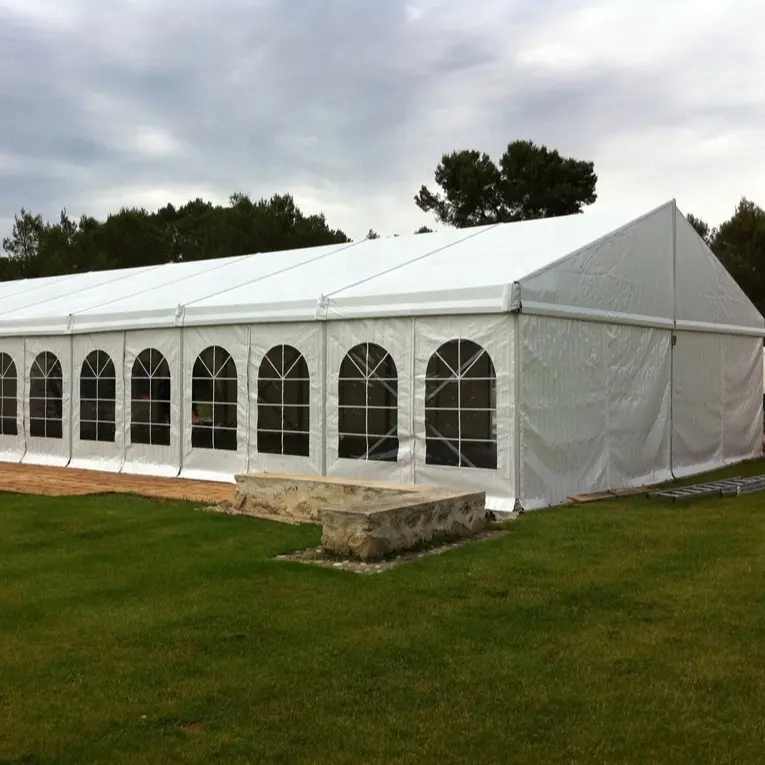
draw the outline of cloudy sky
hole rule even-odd
[[[238,189],[256,198],[289,191],[306,212],[324,212],[330,224],[357,238],[372,227],[382,234],[406,233],[431,220],[411,201],[422,182],[432,186],[433,171],[442,153],[459,148],[479,148],[497,158],[510,139],[528,138],[582,159],[593,159],[599,176],[599,209],[652,207],[676,196],[679,206],[717,223],[729,216],[742,194],[765,205],[765,53],[760,34],[765,27],[765,2],[755,0],[254,0],[0,0],[0,225],[4,234],[21,205],[52,218],[62,209],[101,216],[124,205],[155,207],[199,196],[221,202]]]

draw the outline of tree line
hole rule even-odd
[[[5,257],[0,257],[0,281],[100,270],[136,267],[348,242],[349,238],[342,230],[331,227],[323,214],[304,214],[289,193],[253,201],[245,193],[233,193],[225,206],[197,198],[177,208],[171,203],[154,212],[138,208],[124,208],[101,221],[86,215],[73,220],[64,209],[54,223],[23,208],[15,215],[11,233],[1,241]],[[496,163],[485,151],[461,150],[443,155],[434,172],[436,192],[423,185],[414,197],[415,204],[441,224],[459,228],[580,213],[597,200],[595,163],[561,155],[558,151],[527,140],[511,141]],[[689,221],[761,311],[765,314],[765,211],[751,200],[742,197],[730,218],[714,228],[690,213]],[[380,236],[371,228],[366,237],[372,240]],[[424,225],[414,233],[426,234],[432,230]]]

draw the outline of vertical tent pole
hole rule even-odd
[[[184,307],[179,304],[176,310],[175,324],[178,329],[179,345],[179,381],[180,385],[176,400],[179,400],[178,425],[179,440],[178,447],[178,468],[176,476],[180,476],[183,469],[184,443],[185,432],[184,434],[185,386],[186,381],[184,343],[185,337],[184,328]],[[170,415],[172,419],[172,391],[173,387],[171,383],[171,402]]]
[[[513,321],[511,325],[513,329],[514,356],[513,369],[513,384],[514,408],[513,412],[514,426],[514,442],[513,446],[514,472],[514,490],[515,498],[514,511],[522,510],[521,471],[522,467],[521,456],[521,349],[521,338],[520,309],[513,314]]]
[[[66,466],[72,462],[73,450],[74,431],[73,424],[74,400],[74,350],[73,335],[71,331],[73,318],[71,313],[68,318],[67,327],[67,331],[69,334],[69,376],[68,385],[69,391],[68,414],[68,456]]]
[[[247,347],[245,367],[244,371],[245,377],[245,390],[246,394],[245,409],[244,437],[245,459],[245,474],[250,472],[251,419],[252,406],[250,398],[252,391],[250,370],[251,358],[252,330],[252,324],[247,324]],[[257,403],[256,401],[255,411],[257,416]],[[254,389],[257,390],[257,384]],[[257,438],[255,443],[257,444]]]
[[[328,356],[328,340],[327,303],[326,299],[323,295],[319,300],[320,310],[317,317],[321,322],[322,330],[321,334],[322,350],[321,356],[322,360],[321,379],[321,456],[320,463],[322,476],[327,476],[327,408],[329,361]],[[310,387],[309,389],[309,403],[310,401]]]
[[[127,447],[130,430],[130,420],[128,416],[128,396],[132,388],[132,375],[126,376],[127,347],[128,337],[128,333],[125,329],[122,333],[123,341],[121,362],[121,370],[122,388],[121,392],[122,400],[121,425],[122,429],[121,460],[120,468],[118,472],[122,472],[127,459]],[[115,399],[117,394],[116,385],[116,369],[115,372]]]
[[[674,468],[674,398],[675,394],[674,377],[675,349],[677,326],[677,304],[676,283],[677,261],[677,206],[675,198],[671,201],[672,220],[672,327],[670,349],[670,474],[676,479]]]
[[[410,341],[409,372],[410,377],[409,398],[407,403],[409,410],[408,425],[409,423],[409,479],[412,484],[415,484],[417,479],[416,452],[416,427],[415,416],[416,398],[419,393],[417,387],[416,346],[417,342],[416,333],[416,321],[414,315],[410,319]],[[425,399],[425,388],[423,387],[422,394]],[[399,402],[397,398],[397,407]]]

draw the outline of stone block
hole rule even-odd
[[[312,476],[266,473],[237,475],[236,509],[243,514],[322,523],[322,546],[331,554],[364,561],[374,561],[444,539],[470,536],[482,530],[486,525],[485,492],[466,492],[438,487],[367,482]]]

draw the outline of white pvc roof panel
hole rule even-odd
[[[9,317],[15,321],[64,316],[99,302],[106,302],[137,281],[156,278],[158,265],[134,269],[126,269],[119,271],[99,272],[112,278],[97,281],[89,286],[78,280],[78,289],[73,293],[67,284],[58,284],[56,291],[59,295],[51,298],[49,289],[32,289],[12,300],[0,302],[0,321]],[[66,288],[65,295],[60,293]]]
[[[622,216],[593,214],[567,216],[554,219],[527,221],[510,224],[463,230],[463,234],[470,234],[458,246],[439,248],[426,258],[405,263],[366,280],[338,290],[330,295],[333,300],[363,298],[403,294],[437,292],[442,294],[448,291],[500,286],[514,283],[602,237],[630,220]]]
[[[479,230],[452,230],[406,237],[366,240],[355,245],[337,248],[305,262],[298,268],[289,268],[293,259],[305,251],[281,253],[277,261],[287,266],[259,279],[186,304],[186,319],[210,317],[233,319],[240,316],[261,317],[270,313],[279,313],[279,306],[287,307],[293,316],[297,312],[303,319],[315,316],[317,303],[320,298],[354,283],[367,280],[390,269],[396,269],[408,263],[428,259],[435,250],[452,247],[474,235],[485,232],[489,227],[483,227]]]
[[[37,317],[48,315],[45,308],[50,302],[63,298],[69,299],[78,294],[90,292],[93,288],[129,280],[134,275],[145,269],[125,269],[121,270],[88,272],[51,280],[34,288],[3,298],[0,304],[0,322],[6,317],[15,317],[22,309],[32,306],[38,306],[31,314]],[[72,311],[67,311],[65,315]]]
[[[68,298],[63,298],[46,307],[46,315],[51,316],[58,315],[68,307],[70,313],[77,315],[86,315],[90,313],[112,313],[116,307],[117,314],[122,310],[135,311],[160,305],[175,308],[178,304],[178,296],[182,294],[185,285],[196,277],[205,279],[208,285],[215,272],[236,263],[240,258],[228,258],[217,261],[191,261],[183,263],[154,266],[132,274],[116,282],[106,284]]]
[[[113,328],[119,325],[124,316],[129,326],[150,325],[166,325],[180,320],[175,311],[198,301],[235,288],[250,289],[260,280],[278,274],[289,280],[300,280],[300,273],[305,265],[339,249],[352,248],[354,244],[346,243],[287,251],[278,251],[184,264],[195,267],[179,278],[172,278],[172,271],[166,272],[158,282],[119,298],[78,311],[74,317],[74,326],[93,330],[103,325]],[[171,263],[162,269],[176,269]]]
[[[548,302],[557,296],[547,294],[561,284],[570,291],[560,298],[572,306],[592,295],[618,286],[632,294],[639,285],[646,295],[656,287],[657,274],[641,267],[631,279],[621,278],[632,257],[624,248],[629,243],[640,258],[657,248],[648,241],[610,233],[645,216],[607,213],[590,210],[581,215],[339,244],[218,259],[0,283],[0,334],[52,334],[187,325],[458,312],[495,312],[508,309],[510,287],[519,282]],[[671,241],[671,232],[654,213],[656,242]]]
[[[0,282],[0,300],[15,295],[21,294],[53,283],[53,282],[76,278],[76,275],[59,275],[57,276],[43,277],[39,278]]]

